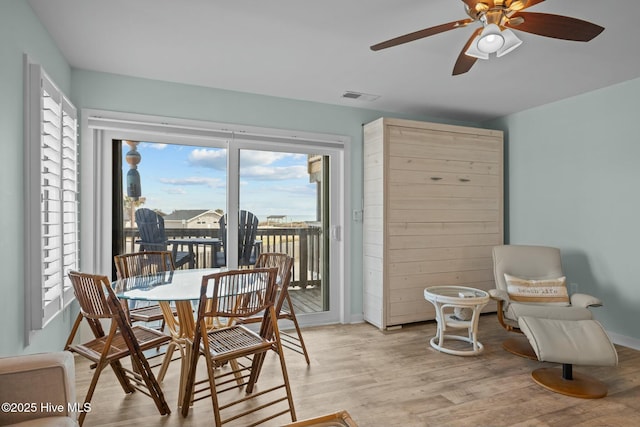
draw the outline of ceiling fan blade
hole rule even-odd
[[[524,22],[517,25],[509,25],[509,22],[504,26],[514,29],[542,36],[565,40],[580,41],[586,42],[591,40],[601,33],[605,28],[589,22],[574,18],[565,16],[544,13],[526,12],[519,12],[514,16],[524,18]]]
[[[461,51],[454,66],[452,74],[454,76],[462,74],[467,72],[470,70],[477,60],[477,58],[466,55],[465,53],[471,44],[474,40],[481,32],[483,28],[478,28],[470,37]]]
[[[387,48],[392,47],[412,41],[416,40],[451,30],[464,27],[475,21],[471,19],[465,19],[435,26],[397,37],[371,46],[371,50],[376,51]]]
[[[525,5],[523,9],[523,10],[533,6],[537,4],[546,1],[544,0],[528,0]]]

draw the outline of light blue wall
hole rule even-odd
[[[68,310],[63,316],[59,316],[44,330],[32,335],[32,345],[25,348],[23,344],[24,307],[23,214],[23,53],[29,54],[33,61],[43,65],[51,77],[64,92],[70,92],[71,69],[25,1],[0,0],[0,145],[2,149],[2,166],[0,170],[0,240],[0,269],[2,276],[0,285],[0,356],[21,353],[29,353],[62,348],[70,327],[70,314]]]
[[[383,116],[392,116],[418,120],[442,121],[426,117],[391,114],[378,111],[308,102],[215,89],[74,69],[72,73],[72,99],[78,109],[89,108],[246,125],[344,135],[351,137],[351,164],[346,168],[351,180],[352,209],[362,209],[362,125]],[[351,313],[360,319],[362,314],[362,223],[351,222],[351,277],[346,279],[351,290]],[[477,124],[455,122],[456,124],[477,125]]]
[[[637,325],[640,312],[640,287],[638,269],[640,262],[640,101],[640,78],[506,117],[486,125],[505,130],[508,178],[507,198],[508,226],[506,234],[510,243],[550,245],[561,248],[568,281],[577,284],[579,292],[589,293],[602,299],[605,305],[592,311],[609,332],[640,340],[640,329]]]

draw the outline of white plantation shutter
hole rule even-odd
[[[25,290],[27,331],[25,335],[28,341],[29,331],[42,328],[73,299],[73,292],[67,274],[69,270],[77,270],[79,253],[78,236],[78,164],[77,141],[77,110],[37,64],[30,64],[27,59],[26,68],[28,75],[25,90],[25,233]]]
[[[62,267],[64,273],[63,304],[67,305],[74,296],[72,287],[67,274],[69,270],[79,270],[79,202],[78,197],[79,193],[78,184],[79,171],[78,169],[77,112],[75,108],[67,99],[63,97],[62,110],[62,224],[62,254],[63,258]]]

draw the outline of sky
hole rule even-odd
[[[136,148],[141,157],[138,169],[141,179],[141,194],[145,199],[144,207],[160,210],[168,214],[179,209],[223,209],[226,213],[226,150],[220,148],[202,147],[142,142]],[[240,208],[254,213],[262,221],[266,221],[268,215],[285,215],[289,220],[308,221],[315,221],[316,203],[316,183],[309,183],[309,175],[307,171],[307,154],[301,154],[242,150],[240,160]],[[126,194],[126,175],[130,167],[124,158],[131,147],[123,143],[123,176],[125,181],[124,194]]]

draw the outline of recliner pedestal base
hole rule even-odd
[[[589,399],[603,398],[607,395],[608,389],[606,384],[590,376],[584,374],[574,373],[569,369],[570,375],[566,376],[567,366],[571,369],[571,365],[565,365],[561,368],[542,368],[534,370],[531,375],[535,382],[548,390],[573,397]]]

